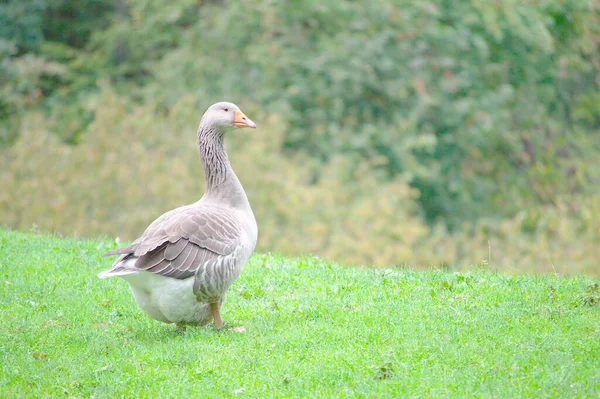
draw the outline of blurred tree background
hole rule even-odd
[[[227,138],[230,157],[247,191],[260,225],[259,250],[296,254],[309,252],[353,264],[465,267],[485,260],[492,267],[512,271],[600,272],[600,0],[443,0],[305,1],[96,0],[6,0],[0,3],[0,206],[0,223],[12,228],[32,228],[90,237],[104,235],[132,240],[156,217],[168,209],[197,200],[203,189],[203,175],[195,151],[195,128],[206,107],[219,100],[235,101],[260,126],[256,132],[240,132]]]

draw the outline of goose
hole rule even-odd
[[[218,330],[223,327],[220,310],[230,285],[240,274],[246,262],[255,249],[258,233],[256,221],[245,192],[229,161],[223,142],[224,134],[238,128],[256,128],[256,124],[252,121],[234,104],[227,102],[219,102],[209,107],[201,119],[197,133],[198,150],[205,174],[206,184],[205,194],[197,202],[168,211],[149,225],[143,234],[130,245],[107,252],[104,256],[120,255],[110,269],[98,274],[98,278],[119,277],[127,282],[138,306],[150,317],[163,323],[175,323],[177,327],[184,325],[206,325],[213,320]]]

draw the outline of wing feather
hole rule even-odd
[[[176,258],[184,251],[188,244],[188,241],[184,239],[180,239],[175,243],[167,246],[164,255],[167,260],[171,261]]]
[[[104,255],[111,255],[136,256],[135,268],[162,275],[180,279],[186,278],[191,276],[204,267],[214,268],[216,264],[220,264],[220,258],[225,257],[233,253],[240,244],[244,233],[237,215],[226,209],[211,205],[201,205],[197,203],[192,205],[181,207],[164,214],[152,223],[146,230],[142,236],[137,239],[129,246],[112,250]],[[116,267],[118,260],[112,267]]]
[[[137,259],[135,263],[135,267],[141,270],[146,270],[151,269],[161,263],[165,259],[164,254],[165,248],[170,244],[166,243],[158,247],[156,251],[149,252],[143,255]]]
[[[196,245],[186,240],[187,244],[183,250],[176,258],[172,260],[172,267],[176,269],[180,270],[184,269],[182,267],[185,263],[190,255],[192,255],[196,253],[198,248]]]

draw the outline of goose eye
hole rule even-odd
[[[227,108],[225,108],[224,111],[227,112],[230,110]]]

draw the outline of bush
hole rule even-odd
[[[576,128],[570,119],[575,104],[594,82],[600,63],[598,55],[599,12],[593,1],[540,1],[521,3],[507,0],[498,2],[434,1],[424,3],[403,1],[337,2],[266,3],[251,1],[235,7],[212,3],[198,9],[198,21],[187,28],[173,50],[166,53],[150,71],[159,84],[146,86],[147,95],[163,100],[167,106],[192,87],[198,87],[199,97],[208,100],[222,97],[245,98],[250,92],[253,100],[284,116],[290,125],[283,142],[285,148],[303,151],[323,163],[341,153],[357,162],[370,157],[386,161],[380,164],[390,176],[404,175],[420,193],[419,201],[428,222],[440,220],[452,228],[481,217],[512,217],[520,208],[519,201],[535,202],[539,198],[528,194],[528,188],[536,183],[537,173],[529,170],[532,165],[541,163],[538,153],[552,153],[547,146],[591,154],[588,148],[579,146],[577,141],[589,142],[596,132]],[[568,180],[568,164],[559,168],[546,159],[542,167],[553,169],[556,193]]]
[[[401,175],[390,181],[374,159],[357,164],[343,155],[335,156],[324,168],[305,154],[280,152],[287,124],[279,116],[266,114],[253,103],[239,105],[254,119],[262,122],[256,132],[239,132],[226,138],[232,163],[246,189],[259,224],[259,250],[293,254],[314,253],[346,263],[428,267],[442,264],[460,268],[488,259],[488,239],[491,247],[491,266],[507,270],[584,271],[598,273],[597,256],[600,233],[597,228],[598,203],[591,198],[577,203],[577,197],[557,199],[556,205],[524,210],[516,217],[500,224],[496,222],[465,225],[462,232],[450,234],[441,224],[431,230],[419,215],[418,194]],[[135,239],[153,219],[171,208],[196,201],[203,192],[204,177],[195,149],[195,129],[201,113],[193,96],[182,97],[166,115],[156,115],[153,107],[134,105],[119,97],[109,85],[104,86],[95,106],[96,116],[77,146],[63,143],[47,130],[47,122],[40,115],[28,119],[17,142],[0,156],[0,184],[11,189],[0,192],[0,221],[14,228],[28,229],[34,224],[41,230],[88,236],[117,235],[126,240]]]
[[[206,105],[226,98],[254,111],[266,134],[246,143],[244,136],[232,140],[235,163],[262,166],[263,173],[238,166],[263,227],[261,249],[319,253],[353,263],[479,262],[493,247],[515,251],[532,268],[538,258],[546,270],[551,259],[566,262],[570,250],[577,247],[576,268],[592,266],[591,243],[597,242],[595,198],[600,194],[599,86],[600,11],[595,0],[477,1],[399,1],[205,2],[190,0],[95,0],[75,8],[69,1],[13,0],[0,6],[0,145],[15,142],[14,147],[3,150],[3,180],[11,191],[3,194],[3,223],[24,227],[36,221],[45,229],[91,234],[120,232],[131,239],[161,211],[194,200],[202,181],[193,151],[175,147],[166,137],[188,134]],[[31,160],[31,147],[56,152]],[[113,149],[115,131],[122,135],[123,148]],[[176,185],[164,177],[171,168]],[[501,267],[511,267],[513,255]],[[90,181],[87,174],[102,177]]]

